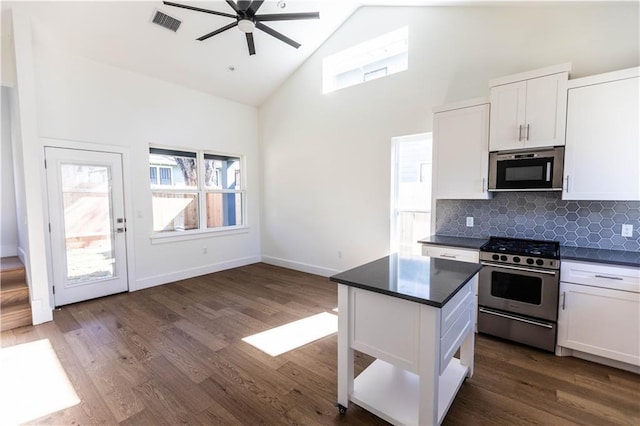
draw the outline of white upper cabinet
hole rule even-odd
[[[566,90],[569,70],[572,64],[564,64],[556,66],[501,78],[490,81],[491,121],[489,151],[497,151],[565,145],[566,95]]]
[[[433,186],[435,199],[487,199],[492,196],[487,190],[488,158],[489,114],[490,107],[485,97],[443,106],[434,109],[433,133],[434,146],[433,159],[434,177]]]
[[[563,200],[640,200],[640,125],[639,96],[640,67],[573,80],[569,81],[566,137]]]

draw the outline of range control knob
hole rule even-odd
[[[527,264],[532,265],[534,263],[534,259],[529,258],[526,260]]]
[[[537,265],[542,266],[544,263],[545,262],[541,259],[537,259],[536,262]]]
[[[517,257],[513,257],[513,262],[519,263],[521,259],[520,258],[516,256]]]
[[[493,254],[492,257],[493,260],[499,260],[500,256],[496,254]]]
[[[508,257],[505,255],[501,255],[500,258],[500,260],[505,261],[507,261]]]

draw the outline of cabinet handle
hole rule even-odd
[[[444,253],[446,254],[441,254],[440,257],[447,258],[456,259],[457,257],[457,256],[452,254],[448,254]]]
[[[522,141],[522,127],[524,126],[520,125],[519,126],[518,137],[518,141]]]
[[[485,191],[485,178],[482,178],[481,187],[481,193],[484,193]]]
[[[562,300],[562,310],[565,310],[566,294],[566,292],[563,292],[562,297],[563,295]]]
[[[530,126],[528,123],[526,126],[526,135],[525,140],[528,141],[529,139],[529,134]]]
[[[614,280],[623,280],[623,278],[622,277],[610,276],[599,275],[595,275],[596,278],[602,278]]]
[[[566,193],[570,192],[568,191],[569,187],[569,175],[568,175],[566,176],[565,177],[565,187],[564,189]]]
[[[516,316],[510,315],[480,307],[478,310],[482,313],[502,317],[508,319],[517,321],[533,325],[550,329],[554,329],[552,324],[527,319]]]

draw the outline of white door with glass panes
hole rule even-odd
[[[126,243],[126,224],[124,204],[122,166],[122,154],[116,153],[45,147],[45,153],[50,225],[50,236],[55,306],[59,306],[122,292],[128,290]]]
[[[392,138],[391,167],[392,172],[391,205],[391,228],[390,251],[420,255],[422,246],[416,241],[430,235],[431,223],[431,201],[432,171],[432,137],[431,133],[419,134]]]

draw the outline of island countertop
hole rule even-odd
[[[483,267],[478,264],[421,256],[415,256],[392,254],[330,277],[330,281],[379,293],[441,308]]]

